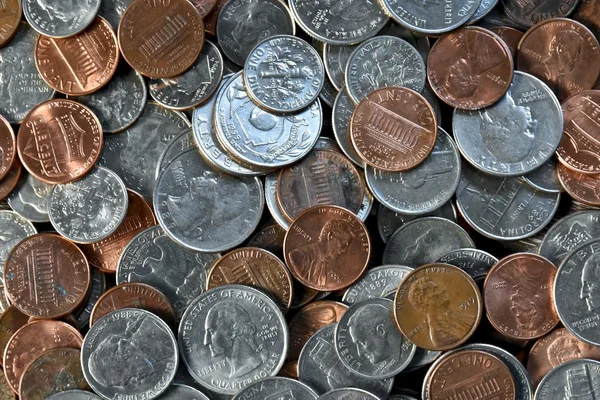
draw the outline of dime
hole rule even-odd
[[[101,0],[100,7],[98,11],[98,15],[106,19],[110,23],[112,28],[116,31],[118,28],[121,18],[127,7],[131,4],[133,0]]]
[[[434,262],[439,263],[443,263],[453,265],[460,268],[466,272],[476,281],[481,281],[486,277],[490,270],[498,261],[498,259],[492,255],[482,250],[467,248],[454,250],[441,257]]]
[[[346,89],[354,103],[358,103],[369,94],[378,89],[390,86],[403,87],[419,92],[423,90],[426,80],[425,65],[423,59],[417,50],[405,40],[391,36],[378,36],[364,42],[354,50],[348,61],[345,72],[345,79]]]
[[[330,291],[343,289],[356,281],[366,269],[371,252],[371,243],[367,229],[356,215],[345,209],[335,206],[315,206],[301,213],[292,223],[286,235],[284,243],[284,252],[285,260],[293,276],[305,286],[321,291]]]
[[[403,279],[414,268],[401,265],[385,265],[367,270],[365,274],[354,284],[346,290],[342,299],[343,302],[350,305],[356,304],[372,298],[382,298],[392,291],[395,291]]]
[[[358,153],[352,143],[349,133],[350,123],[352,115],[355,109],[355,106],[344,87],[343,86],[337,95],[333,105],[332,123],[334,136],[341,150],[349,159],[360,167],[364,167],[364,161]]]
[[[21,216],[29,221],[41,223],[50,221],[48,214],[48,202],[54,185],[48,184],[39,180],[30,174],[26,174],[20,181],[16,188],[7,199],[7,201],[11,208]]]
[[[378,298],[361,301],[348,309],[337,324],[334,343],[339,357],[348,368],[357,374],[365,377],[374,379],[391,378],[403,370],[410,362],[416,350],[416,346],[405,338],[398,330],[393,319],[393,300]]]
[[[91,388],[105,399],[129,397],[135,399],[154,399],[167,389],[175,375],[179,359],[176,340],[168,325],[149,311],[132,308],[112,312],[101,319],[91,328],[84,341],[81,352],[81,362],[84,376]]]
[[[0,47],[6,46],[16,34],[19,28],[22,16],[22,9],[21,0],[8,0],[0,11]]]
[[[3,270],[10,253],[16,245],[28,237],[37,234],[37,230],[31,222],[12,211],[4,210],[0,210],[0,232],[2,232],[2,239],[0,242],[0,267]],[[3,276],[0,280],[3,282]]]
[[[216,27],[216,36],[223,52],[227,58],[238,65],[243,66],[251,51],[257,44],[270,37],[277,35],[295,35],[295,24],[288,7],[282,2],[278,0],[234,0],[226,3],[219,12]]]
[[[193,66],[181,75],[172,78],[152,79],[149,82],[149,92],[153,99],[165,107],[177,110],[186,110],[197,106],[201,104],[211,97],[218,87],[223,75],[223,58],[218,48],[211,41],[205,41],[200,54]]]
[[[383,262],[389,264],[396,263],[413,267],[417,267],[434,262],[451,251],[462,248],[475,248],[474,244],[467,232],[454,222],[438,217],[427,217],[414,220],[405,224],[395,232],[386,245],[383,255]]]
[[[277,200],[277,190],[278,178],[279,172],[272,172],[274,173],[267,174],[265,178],[265,200],[269,211],[271,215],[279,225],[287,231],[289,229],[290,223],[283,213]]]
[[[336,389],[326,393],[320,396],[319,399],[328,400],[376,400],[380,398],[371,393],[364,390],[353,388],[342,388],[340,389]]]
[[[76,323],[81,331],[90,326],[90,319],[93,309],[101,296],[103,295],[106,290],[107,285],[106,278],[103,272],[95,268],[91,272],[91,283],[86,298],[80,307],[73,314]]]
[[[325,69],[329,79],[333,86],[339,91],[342,92],[345,84],[345,73],[350,56],[358,45],[338,45],[325,43],[323,47],[323,60]]]
[[[600,45],[592,33],[583,25],[573,20],[560,18],[552,18],[538,23],[527,32],[520,41],[517,54],[517,63],[519,70],[529,73],[543,80],[556,93],[557,97],[561,100],[581,91],[592,89],[600,72]],[[571,0],[561,0],[559,1],[546,1],[542,3],[552,3],[556,4],[567,1],[573,5],[578,2]]]
[[[13,163],[10,169],[8,175],[4,179],[0,181],[0,200],[4,200],[11,194],[16,187],[19,182],[22,170],[22,166],[21,161],[17,158]]]
[[[79,390],[68,390],[54,394],[45,400],[100,400],[102,399],[93,393],[87,391]]]
[[[8,121],[0,115],[0,180],[7,176],[10,171],[10,167],[12,166],[15,159],[16,149],[16,143],[14,131]]]
[[[565,166],[564,164],[558,164],[558,177],[561,184],[567,193],[574,199],[580,202],[593,206],[600,206],[600,174],[591,175],[573,171]]]
[[[16,307],[11,305],[0,315],[0,352],[3,354],[11,338],[16,331],[28,323],[29,317],[19,311]],[[0,399],[4,399],[1,395],[0,393]]]
[[[84,30],[93,23],[100,6],[101,0],[87,0],[72,2],[40,0],[23,0],[23,13],[26,19],[33,28],[41,34],[57,38],[62,38],[76,35]]]
[[[589,396],[593,398],[600,396],[600,390],[595,383],[600,378],[600,362],[593,360],[584,360],[574,360],[558,366],[549,372],[540,383],[535,393],[534,400],[557,400],[571,397],[571,394],[581,393],[585,396]]]
[[[283,364],[288,345],[288,336],[287,327],[282,313],[273,301],[266,295],[255,289],[240,285],[226,285],[208,291],[198,297],[189,307],[182,318],[178,335],[183,360],[190,374],[203,386],[218,393],[225,394],[233,394],[259,379],[276,375]],[[206,365],[212,365],[211,369],[206,369]]]
[[[507,26],[496,26],[494,27],[490,27],[489,30],[497,35],[502,39],[509,49],[509,50],[514,60],[515,58],[516,60],[518,45],[523,36],[523,32],[522,32],[517,29]]]
[[[517,0],[503,0],[504,11],[508,16],[518,24],[524,27],[530,27],[535,24],[548,20],[548,18],[562,17],[566,17],[574,11],[580,0],[543,0],[534,4],[523,3]]]
[[[557,161],[554,157],[552,157],[537,169],[529,173],[523,177],[527,182],[529,184],[538,190],[553,193],[561,192],[565,190],[560,183],[558,176]]]
[[[204,17],[204,24],[206,33],[211,35],[216,36],[216,26],[218,19],[220,13],[223,8],[227,2],[227,0],[217,0],[215,6],[209,14]]]
[[[219,258],[219,254],[205,253],[200,253],[184,248],[169,238],[160,226],[155,226],[146,229],[133,238],[125,248],[118,263],[116,274],[116,284],[123,284],[127,282],[138,282],[153,286],[167,296],[170,302],[176,310],[178,316],[182,314],[191,302],[197,297],[204,292],[207,285],[207,275],[214,261]]]
[[[96,116],[87,107],[71,100],[61,99],[55,99],[40,104],[30,111],[21,125],[18,133],[17,144],[19,157],[26,169],[37,178],[48,183],[59,183],[63,184],[75,181],[86,175],[94,166],[100,155],[103,144],[103,135],[100,122]]]
[[[398,288],[394,301],[394,315],[399,329],[407,339],[421,348],[429,350],[446,350],[458,347],[472,335],[480,322],[483,306],[481,295],[474,281],[468,274],[457,267],[446,264],[428,264],[418,268],[407,275]]]
[[[77,182],[55,186],[52,191],[49,202],[48,211],[51,223],[58,233],[75,242],[82,243],[94,243],[108,238],[115,233],[125,218],[128,208],[128,196],[126,187],[120,178],[108,168],[96,167],[87,176]]]
[[[209,400],[209,397],[208,397],[198,390],[190,386],[175,383],[170,385],[168,389],[158,398],[161,400]]]
[[[297,112],[307,107],[316,100],[323,88],[325,77],[325,71],[320,55],[312,46],[302,39],[289,35],[272,36],[256,45],[248,55],[244,68],[243,77],[243,82],[250,98],[259,106],[275,113]]]
[[[237,393],[233,398],[233,400],[259,400],[271,398],[273,396],[278,396],[284,393],[290,397],[299,400],[316,400],[319,396],[308,386],[296,380],[281,377],[265,378],[259,382],[254,383],[246,387]]]

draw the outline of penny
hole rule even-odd
[[[259,229],[255,235],[248,241],[247,245],[250,247],[258,247],[276,255],[278,258],[283,259],[283,246],[286,230],[272,220],[260,229]]]
[[[16,331],[28,323],[30,317],[22,313],[14,306],[9,306],[0,316],[0,352],[3,354],[11,338]],[[4,399],[3,398],[0,394],[0,399]]]
[[[0,116],[0,180],[7,176],[15,159],[16,149],[16,143],[14,131],[8,122],[4,117]]]
[[[204,24],[206,33],[211,35],[216,36],[216,26],[218,19],[220,13],[223,8],[227,2],[227,0],[217,0],[215,6],[209,14],[204,17]]]
[[[350,122],[355,106],[348,95],[344,87],[343,86],[337,95],[333,105],[332,121],[334,137],[339,146],[342,151],[352,162],[361,167],[364,167],[364,161],[358,153],[352,143],[349,133]]]
[[[94,307],[106,290],[107,284],[107,279],[103,272],[95,268],[91,271],[91,283],[85,300],[73,314],[77,326],[78,326],[81,331],[90,326],[90,318]]]
[[[344,294],[342,300],[346,304],[353,305],[369,299],[386,297],[387,294],[395,290],[404,278],[414,268],[401,265],[384,265],[378,267],[372,268],[366,271],[364,275],[354,284],[347,289]]]
[[[553,193],[561,192],[565,190],[560,183],[558,176],[557,164],[558,162],[554,156],[537,169],[523,176],[527,183],[538,190]]]
[[[98,15],[106,19],[110,23],[112,28],[116,31],[118,28],[120,20],[127,7],[131,4],[133,0],[102,0],[98,11]]]
[[[21,216],[29,221],[38,223],[49,222],[48,209],[48,201],[54,185],[51,185],[39,180],[30,174],[26,174],[20,181],[17,186],[7,199],[7,201],[11,208]]]
[[[0,200],[6,199],[13,191],[18,185],[22,170],[22,165],[20,159],[15,159],[10,169],[8,175],[4,179],[0,181]]]
[[[132,308],[126,308],[108,314],[92,326],[83,343],[81,354],[81,363],[85,379],[93,390],[104,398],[113,398],[124,397],[153,399],[165,391],[174,378],[179,360],[176,340],[168,325],[155,315],[148,311]]]
[[[16,245],[28,237],[37,234],[37,230],[31,222],[12,211],[4,210],[0,210],[0,266],[3,270],[10,253]],[[3,282],[3,276],[0,280]]]
[[[238,284],[253,287],[267,293],[273,298],[283,313],[287,312],[292,303],[293,294],[293,286],[292,279],[285,265],[274,254],[262,249],[250,247],[241,247],[224,255],[214,263],[207,277],[207,290],[217,287],[230,284]]]
[[[37,178],[48,183],[59,183],[63,184],[75,181],[82,178],[92,169],[99,157],[103,144],[103,134],[99,120],[87,107],[71,100],[63,99],[55,99],[40,104],[29,112],[21,125],[18,133],[17,144],[19,157],[26,169]]]
[[[534,400],[553,400],[564,399],[565,396],[572,397],[572,394],[577,395],[581,392],[583,396],[589,396],[593,398],[600,396],[600,391],[595,384],[600,375],[600,362],[593,360],[572,360],[553,369],[548,373],[540,383],[535,393]]]
[[[22,15],[22,11],[21,0],[8,0],[0,10],[0,47],[3,47],[7,45],[15,35],[19,28]]]
[[[67,348],[80,349],[82,345],[83,339],[77,330],[69,325],[63,322],[48,320],[38,320],[25,325],[15,332],[9,341],[5,350],[3,361],[4,370],[8,383],[15,392],[19,394],[19,386],[20,380],[28,365],[39,356],[49,350],[61,348]]]
[[[488,274],[490,270],[498,261],[498,259],[492,255],[484,251],[476,249],[465,248],[454,250],[441,257],[434,262],[439,263],[443,263],[453,265],[460,268],[469,274],[476,282],[484,279]]]
[[[190,1],[200,14],[201,18],[204,18],[211,13],[211,12],[215,7],[217,3],[218,0],[190,0]]]
[[[592,89],[600,72],[600,45],[592,33],[583,25],[573,20],[560,18],[555,18],[540,22],[533,27],[524,35],[519,44],[517,55],[517,65],[520,70],[531,74],[541,79],[556,93],[557,97],[561,100],[581,91]],[[573,0],[568,1],[576,4]]]
[[[278,375],[278,376],[292,379],[297,381],[298,377],[298,362],[299,361],[295,360],[294,361],[288,362],[284,364]]]
[[[45,399],[49,396],[60,392],[67,389],[87,389],[88,385],[84,378],[81,368],[80,357],[80,351],[76,349],[54,349],[46,352],[38,357],[25,369],[20,382],[20,388],[19,398],[23,400],[38,400]]]
[[[600,206],[600,174],[592,175],[576,172],[568,168],[563,164],[558,164],[558,176],[561,184],[567,193],[577,201],[593,206]]]
[[[345,209],[335,206],[316,206],[308,209],[300,214],[291,224],[284,241],[284,252],[285,260],[293,276],[305,286],[321,291],[331,291],[343,289],[356,281],[366,269],[371,252],[371,243],[367,229],[356,215]]]
[[[46,399],[48,400],[101,400],[100,397],[91,392],[80,390],[68,390],[58,393],[54,394]]]
[[[89,27],[93,23],[100,6],[101,0],[91,0],[60,2],[45,0],[23,0],[23,13],[26,19],[33,28],[41,34],[57,38],[62,38],[72,36],[77,34]]]
[[[429,350],[445,350],[456,348],[469,339],[479,324],[482,315],[483,303],[479,290],[471,277],[459,268],[446,264],[427,264],[414,270],[406,276],[398,288],[394,301],[394,315],[399,329],[407,339],[421,348]]]
[[[517,53],[518,45],[523,36],[523,32],[517,29],[507,26],[497,26],[495,27],[490,27],[489,30],[494,33],[501,38],[506,45],[509,49],[513,59],[516,59]]]
[[[233,398],[233,400],[260,400],[280,395],[284,393],[292,398],[300,400],[316,400],[319,396],[308,386],[296,380],[280,377],[271,377],[252,384],[239,391]]]
[[[502,2],[504,7],[505,13],[518,24],[524,27],[530,27],[535,24],[548,20],[548,18],[562,17],[566,17],[574,11],[580,0],[543,0],[536,3],[526,3],[515,0],[503,0]]]

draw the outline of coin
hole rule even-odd
[[[3,354],[11,338],[15,332],[23,326],[27,324],[30,317],[22,313],[14,306],[10,305],[0,316],[0,352]],[[0,394],[0,399],[4,399],[3,398]]]
[[[107,285],[106,278],[103,272],[95,268],[91,272],[91,284],[84,302],[80,306],[73,314],[76,324],[82,330],[90,326],[90,317],[94,307],[106,290]]]
[[[0,374],[0,399],[5,400],[17,400],[17,396],[8,383],[4,373]]]
[[[16,152],[15,151],[16,143],[14,131],[7,120],[0,115],[0,180],[7,176],[14,161]]]
[[[325,43],[323,47],[323,60],[325,69],[329,79],[332,84],[339,92],[343,90],[345,83],[345,73],[348,61],[352,52],[356,49],[357,45],[341,45]]]
[[[375,400],[379,398],[371,393],[367,391],[355,388],[341,388],[339,389],[332,390],[320,396],[319,398],[325,400],[344,400],[342,399],[351,400]]]
[[[347,289],[344,294],[342,300],[345,303],[351,305],[359,303],[369,299],[386,297],[387,294],[395,290],[404,278],[414,268],[401,265],[385,265],[369,269],[358,281]]]
[[[316,400],[319,396],[308,386],[296,380],[282,377],[265,378],[259,382],[254,383],[246,387],[237,393],[233,398],[235,400],[256,400],[270,398],[284,393],[292,398],[300,400]]]
[[[598,11],[596,2],[592,0],[580,0],[575,10],[571,16],[573,19],[584,24],[587,28],[591,30],[593,34],[597,37],[600,32],[600,22],[598,19]]]
[[[20,127],[18,134],[17,143],[19,157],[26,169],[37,178],[48,183],[68,183],[82,178],[92,169],[100,155],[103,143],[103,137],[101,125],[98,119],[87,107],[71,100],[61,99],[55,99],[40,104],[28,113]]]
[[[11,208],[21,216],[29,221],[38,223],[49,222],[48,209],[48,202],[53,186],[39,180],[30,174],[26,174],[20,181],[17,186],[7,199],[7,201]]]
[[[481,295],[474,281],[468,274],[457,267],[446,264],[427,264],[416,269],[407,275],[398,288],[394,301],[394,315],[399,329],[407,339],[421,348],[429,350],[448,350],[459,346],[466,341],[474,332],[480,322],[483,306]]]
[[[549,372],[540,383],[535,393],[534,400],[555,400],[562,399],[573,394],[581,393],[585,396],[589,396],[593,398],[600,396],[600,391],[594,383],[598,380],[600,369],[600,362],[593,360],[574,360],[558,366]]]
[[[530,27],[535,24],[539,23],[549,18],[560,17],[565,17],[571,14],[575,9],[580,0],[544,0],[536,4],[523,3],[517,0],[503,0],[502,2],[504,7],[505,13],[518,24],[524,27]]]
[[[101,398],[91,392],[80,390],[67,390],[62,392],[54,394],[46,399],[48,400],[101,400]]]
[[[247,245],[250,247],[258,247],[272,253],[282,260],[283,258],[283,245],[286,231],[282,227],[272,220],[256,232],[254,236],[248,241]]]
[[[265,178],[265,200],[268,209],[271,215],[279,225],[287,231],[289,229],[290,223],[283,213],[277,200],[277,192],[278,172],[272,172],[274,173],[267,174]]]
[[[364,161],[358,153],[352,143],[349,133],[350,122],[355,106],[348,95],[344,87],[343,86],[337,95],[333,105],[332,123],[333,127],[333,131],[335,139],[343,153],[353,162],[360,167],[364,167]]]
[[[467,24],[472,24],[479,21],[487,15],[497,4],[499,0],[482,0],[476,11],[467,22]]]
[[[562,192],[564,189],[560,183],[558,176],[557,165],[557,161],[554,156],[552,157],[537,169],[523,176],[527,183],[534,187],[535,189],[552,193]]]
[[[16,187],[19,182],[22,170],[22,165],[20,159],[15,159],[10,169],[8,175],[4,179],[0,181],[0,200],[6,199],[13,191]]]
[[[52,37],[61,38],[72,36],[81,32],[93,23],[100,6],[101,0],[89,0],[73,2],[59,2],[43,0],[25,0],[23,3],[23,13],[26,19],[33,28],[41,34]]]
[[[3,270],[10,253],[16,245],[26,238],[36,234],[37,230],[31,222],[12,211],[4,210],[0,210],[0,232],[2,232],[2,239],[0,242],[0,266]],[[2,283],[4,278],[2,277]]]
[[[569,195],[576,200],[583,203],[594,206],[600,206],[600,174],[592,175],[576,172],[568,168],[563,164],[558,164],[558,175],[560,183]]]
[[[465,248],[451,251],[434,262],[453,265],[460,268],[469,274],[475,281],[482,280],[486,277],[490,270],[498,261],[498,259],[492,255],[484,251],[476,249]]]
[[[502,39],[509,49],[513,59],[516,59],[517,53],[518,45],[523,36],[523,32],[522,32],[517,29],[507,26],[496,26],[494,27],[490,27],[489,30],[497,35]]]
[[[0,12],[0,47],[3,47],[7,45],[15,35],[19,28],[22,15],[22,9],[21,0],[8,0]]]
[[[175,376],[179,359],[176,340],[168,325],[158,317],[148,311],[132,308],[126,308],[107,314],[94,325],[86,336],[81,351],[81,362],[84,376],[90,387],[105,399],[124,397],[153,399],[165,391]]]
[[[165,168],[181,153],[192,148],[196,148],[195,145],[192,132],[188,132],[180,135],[172,139],[161,155],[159,160],[155,174],[156,179]]]
[[[205,32],[211,35],[216,36],[216,26],[218,19],[220,13],[224,6],[227,2],[227,0],[216,0],[216,4],[210,13],[204,17]]]
[[[101,0],[100,7],[98,11],[98,15],[106,19],[110,23],[112,28],[116,31],[118,28],[120,20],[127,7],[130,5],[133,0]]]
[[[160,395],[158,399],[163,400],[209,400],[209,397],[208,397],[198,390],[190,386],[174,383],[169,386],[165,392]]]

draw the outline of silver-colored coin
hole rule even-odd
[[[81,351],[81,361],[84,377],[94,392],[106,399],[154,399],[166,390],[176,374],[179,359],[177,342],[168,325],[151,312],[133,308],[126,308],[109,313],[93,325],[84,340]]]
[[[11,250],[20,242],[27,237],[37,234],[37,230],[32,223],[15,212],[6,210],[0,210],[0,272],[4,271],[4,266]],[[0,275],[0,282],[3,286],[3,272]]]
[[[3,100],[0,104],[0,115],[4,116],[10,124],[19,124],[32,109],[39,104],[53,98],[55,94],[54,90],[48,86],[42,78],[37,69],[34,58],[34,50],[38,35],[28,24],[23,22],[9,45],[0,49],[0,96]]]
[[[79,310],[76,311],[73,315],[80,330],[88,327],[89,325],[91,314],[95,305],[106,289],[106,278],[103,272],[102,272],[97,268],[92,268],[91,275],[91,281],[87,296]]]
[[[101,400],[101,398],[92,392],[80,390],[69,390],[58,393],[54,394],[47,398],[46,400]]]
[[[532,186],[536,189],[552,193],[563,192],[564,190],[559,180],[557,170],[557,161],[555,157],[551,157],[551,158],[534,171],[524,175],[524,179]]]
[[[213,264],[220,256],[214,253],[201,253],[184,248],[169,238],[161,227],[157,225],[146,229],[135,236],[125,248],[119,260],[116,275],[116,283],[138,282],[150,285],[161,291],[169,300],[179,315],[183,313],[191,302],[203,293],[207,285],[207,279],[208,273]]]
[[[37,179],[32,175],[27,173],[21,180],[15,189],[7,199],[8,203],[12,209],[24,218],[32,222],[42,223],[50,221],[48,213],[48,202],[54,185],[46,183]]]
[[[317,331],[306,343],[301,352],[298,362],[298,379],[312,388],[320,395],[335,389],[351,387],[367,390],[382,398],[386,398],[393,386],[393,379],[372,379],[359,376],[346,367],[337,354],[334,342],[336,324],[332,324]]]
[[[418,369],[431,364],[437,360],[444,352],[439,351],[435,351],[422,349],[417,347],[417,349],[411,361],[407,367],[406,366],[406,371],[410,371]]]
[[[299,38],[289,35],[278,35],[270,37],[255,46],[249,54],[244,66],[243,83],[251,99],[261,107],[276,113],[295,112],[302,110],[316,100],[320,93],[326,78],[323,63],[319,54],[310,44]]]
[[[243,66],[252,49],[259,43],[270,37],[282,34],[295,35],[295,23],[289,9],[281,0],[233,0],[226,3],[219,14],[216,31],[218,41],[225,56],[236,64]]]
[[[331,44],[348,45],[359,43],[375,35],[385,26],[389,19],[377,1],[341,1],[332,3],[324,0],[290,0],[290,7],[295,19],[305,32],[320,41]]]
[[[83,96],[68,97],[85,105],[91,109],[101,122],[102,128],[104,133],[118,133],[128,128],[135,123],[142,113],[146,104],[147,98],[147,91],[145,81],[142,75],[127,66],[122,66],[108,83],[99,90],[91,94]]]
[[[282,211],[277,200],[277,184],[279,172],[273,172],[265,176],[265,194],[266,204],[269,211],[274,220],[283,228],[287,231],[289,229],[290,223],[285,216]]]
[[[563,261],[558,270],[554,284],[554,296],[556,309],[560,319],[566,328],[583,341],[600,347],[600,332],[597,321],[600,320],[600,286],[599,282],[600,272],[600,239],[596,239],[577,246]]]
[[[474,279],[481,280],[485,278],[491,268],[498,262],[498,258],[484,251],[471,248],[455,249],[441,257],[435,262],[450,264],[460,268],[466,272]]]
[[[476,248],[473,242],[465,230],[457,224],[446,219],[437,217],[425,217],[408,222],[395,232],[386,245],[383,255],[383,264],[398,264],[417,267],[434,262],[451,251],[462,248]]]
[[[367,391],[355,388],[339,388],[326,393],[320,396],[318,400],[381,400],[377,396]]]
[[[547,232],[544,237],[538,250],[538,253],[553,263],[554,265],[559,266],[565,257],[581,244],[600,238],[600,210],[588,210],[571,213],[556,222]]]
[[[469,19],[466,24],[473,24],[479,21],[484,18],[487,14],[491,12],[492,10],[497,4],[499,0],[481,0],[480,4],[477,8],[474,14]]]
[[[284,398],[288,399],[305,400],[316,400],[319,396],[308,386],[296,380],[283,377],[274,377],[260,380],[247,386],[236,394],[232,400],[249,400],[280,399]]]
[[[534,400],[560,400],[583,399],[595,399],[600,397],[600,388],[598,382],[600,379],[600,362],[588,359],[580,359],[567,362],[554,368],[543,378],[535,392]]]
[[[57,232],[66,238],[78,243],[93,243],[106,238],[116,231],[127,213],[128,201],[127,190],[123,182],[116,173],[107,168],[96,166],[90,173],[80,180],[62,185],[55,185],[50,196],[48,210],[51,224]]]
[[[398,37],[406,41],[418,50],[426,64],[431,47],[428,35],[426,35],[407,28],[398,24],[393,19],[378,33],[381,35],[393,36]]]
[[[346,290],[342,299],[344,303],[351,305],[373,298],[381,298],[391,291],[397,289],[402,279],[414,268],[401,265],[385,265],[367,270],[363,276],[355,283]]]
[[[391,210],[407,215],[421,215],[428,214],[438,209],[452,198],[458,186],[460,178],[461,158],[452,138],[442,129],[438,128],[437,140],[431,153],[423,162],[416,167],[406,172],[390,172],[376,169],[368,165],[365,168],[365,174],[366,182],[370,190],[378,201]]]
[[[98,14],[107,20],[111,25],[114,30],[117,31],[121,17],[127,8],[134,0],[101,0],[100,8],[99,9]]]
[[[163,152],[160,156],[155,173],[156,180],[160,174],[168,165],[175,158],[181,153],[191,149],[196,149],[195,145],[194,136],[192,131],[182,134],[172,139]]]
[[[364,42],[355,49],[348,60],[345,77],[346,89],[352,101],[357,104],[366,96],[377,89],[390,86],[405,87],[420,92],[424,89],[426,78],[426,72],[424,60],[416,49],[405,40],[392,36],[378,36]]]
[[[348,309],[337,324],[334,337],[334,343],[338,355],[346,367],[361,376],[373,379],[391,378],[402,371],[409,364],[416,350],[416,346],[405,338],[398,329],[393,318],[393,300],[383,298],[372,298],[356,304]]]
[[[473,16],[480,4],[481,0],[381,0],[381,3],[386,10],[397,23],[417,32],[434,35],[454,30],[467,22]]]
[[[489,174],[500,176],[519,176],[532,172],[552,157],[562,137],[563,125],[563,115],[560,104],[551,89],[536,77],[519,71],[515,71],[512,83],[508,91],[502,99],[493,105],[482,110],[470,111],[455,109],[453,119],[453,132],[459,149],[467,161],[477,168]]]
[[[221,252],[237,246],[247,239],[256,228],[260,220],[264,206],[264,194],[261,181],[257,178],[236,177],[213,171],[201,157],[195,148],[181,154],[171,162],[158,178],[154,195],[155,212],[159,223],[171,238],[189,249],[204,252]]]
[[[71,0],[67,1],[49,0],[23,0],[22,4],[24,17],[34,29],[41,34],[56,38],[61,38],[75,35],[84,30],[94,21],[100,7],[101,0]]]
[[[226,151],[242,162],[262,168],[277,168],[294,163],[309,153],[314,146],[320,134],[323,119],[321,105],[318,99],[307,108],[299,113],[288,115],[276,115],[260,108],[253,103],[248,96],[243,84],[242,74],[238,73],[230,79],[225,88],[219,92],[215,105],[215,126],[218,139]]]
[[[208,397],[200,391],[190,386],[175,383],[170,385],[164,393],[158,397],[158,400],[209,400],[209,397]]]
[[[364,168],[365,163],[356,150],[350,139],[349,132],[350,121],[354,110],[356,106],[351,100],[347,92],[343,86],[337,96],[333,106],[332,118],[333,126],[333,131],[335,139],[345,155],[353,162],[357,165]]]
[[[233,394],[262,378],[272,377],[278,373],[284,362],[288,346],[288,329],[283,315],[275,303],[261,291],[243,285],[225,285],[208,291],[198,297],[189,307],[182,318],[178,335],[183,360],[190,374],[202,385],[218,393]]]
[[[388,400],[416,400],[414,397],[402,394],[396,394],[388,397]]]
[[[153,102],[147,102],[142,114],[135,124],[119,135],[108,135],[104,137],[104,145],[99,164],[108,167],[119,175],[127,187],[141,194],[147,201],[151,201],[155,184],[155,177],[153,171],[156,171],[159,159],[169,143],[176,137],[184,133],[189,133],[191,125],[186,116],[180,112],[166,109]]]
[[[515,177],[497,177],[489,175],[473,168],[468,163],[463,163],[461,180],[456,193],[457,199],[457,205],[462,215],[472,228],[487,237],[498,240],[520,240],[534,235],[545,227],[551,220],[558,208],[560,193],[548,193],[535,190],[522,179]]]
[[[523,27],[529,27],[549,18],[567,17],[575,10],[580,0],[542,0],[530,3],[517,0],[503,0],[504,11],[509,17]]]
[[[358,45],[345,45],[325,44],[323,48],[323,61],[329,80],[338,91],[342,91],[345,84],[345,74],[348,61],[351,55]]]
[[[150,79],[149,84],[149,91],[152,98],[160,104],[168,108],[178,110],[184,110],[193,108],[203,103],[212,96],[217,89],[221,81],[223,74],[223,58],[218,48],[211,42],[206,40],[199,56],[197,60],[193,66],[181,75],[173,78],[154,79]]]
[[[320,92],[319,97],[328,107],[332,108],[336,98],[338,94],[338,90],[332,85],[328,78],[324,79],[323,87]],[[332,121],[328,121],[329,123]],[[326,123],[326,121],[323,122]]]

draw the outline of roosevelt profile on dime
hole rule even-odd
[[[600,253],[597,253],[590,256],[586,261],[583,267],[581,279],[581,283],[580,298],[585,301],[588,311],[593,312],[600,312],[600,306],[599,302],[600,296]]]

